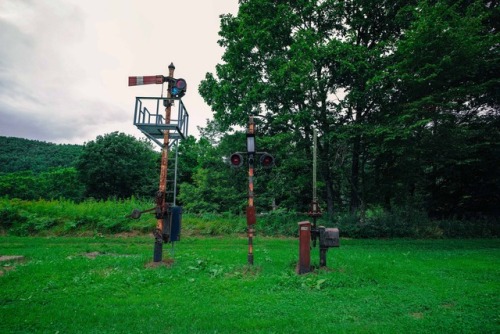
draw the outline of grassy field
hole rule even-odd
[[[0,262],[0,333],[405,333],[500,333],[500,240],[341,240],[341,248],[328,251],[328,268],[299,276],[293,272],[298,256],[298,240],[291,238],[255,238],[255,267],[246,267],[246,238],[186,238],[175,245],[174,252],[166,246],[164,257],[175,259],[172,266],[151,267],[153,240],[145,235],[127,238],[111,237],[79,238],[55,237],[0,237],[0,255],[22,255],[25,259]],[[318,252],[316,248],[313,252],[313,263],[318,263]]]

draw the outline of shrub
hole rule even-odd
[[[298,223],[302,221],[311,220],[307,215],[278,209],[265,214],[262,214],[257,217],[258,231],[265,235],[270,236],[298,236]]]
[[[126,218],[133,208],[150,208],[152,203],[135,199],[98,201],[93,200],[77,203],[65,200],[59,201],[51,200],[25,201],[0,197],[0,230],[14,235],[25,236],[36,234],[68,234],[87,231],[105,233],[115,233],[134,230],[146,233],[153,230],[156,220],[153,214],[144,214],[138,221]],[[500,225],[496,217],[485,217],[473,220],[454,219],[442,220],[434,220],[427,217],[425,213],[409,208],[395,207],[391,212],[378,207],[367,209],[363,216],[360,212],[336,214],[330,222],[323,216],[317,221],[318,225],[339,228],[341,237],[362,238],[451,238],[500,237]],[[197,214],[183,214],[182,234],[214,236],[233,234],[245,234],[247,230],[246,216],[226,212],[222,214],[209,213]],[[313,221],[308,215],[282,210],[278,210],[263,214],[257,214],[256,235],[275,236],[297,236],[298,228],[297,223],[301,221]]]
[[[19,210],[11,206],[5,206],[7,207],[0,208],[0,228],[5,231],[7,231],[8,230],[14,226],[20,225],[25,223],[27,219],[25,215],[21,214]]]

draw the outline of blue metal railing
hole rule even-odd
[[[134,125],[137,126],[140,131],[159,145],[163,146],[162,142],[165,131],[169,131],[169,138],[173,140],[183,139],[188,136],[189,115],[181,99],[177,98],[149,97],[136,97],[136,101],[134,115]],[[164,116],[165,112],[160,106],[164,106],[169,100],[172,104],[171,116],[176,114],[175,113],[174,105],[177,105],[177,118],[171,118],[170,122],[167,124]],[[156,112],[151,112],[150,110],[154,110]]]

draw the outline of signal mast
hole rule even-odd
[[[249,265],[254,265],[253,246],[253,239],[255,231],[256,217],[256,213],[254,203],[254,177],[255,157],[260,154],[260,163],[263,168],[272,168],[275,164],[273,156],[266,152],[256,152],[255,129],[255,124],[254,119],[255,115],[250,115],[246,137],[247,141],[247,152],[235,152],[230,157],[230,163],[232,167],[237,168],[241,167],[243,164],[243,155],[247,154],[248,170],[248,179],[249,183],[248,190],[248,204],[246,209],[248,244],[248,251],[247,260]]]
[[[176,204],[177,170],[178,146],[179,140],[185,139],[188,135],[188,126],[189,116],[181,99],[185,94],[187,87],[186,80],[173,78],[175,67],[172,62],[169,67],[169,76],[158,75],[154,76],[129,76],[128,86],[155,84],[162,84],[162,97],[136,97],[134,116],[134,125],[147,137],[159,145],[162,150],[159,189],[156,195],[156,204],[154,208],[141,211],[136,208],[129,217],[137,219],[142,213],[154,211],[157,221],[156,227],[153,233],[155,238],[153,262],[162,262],[163,243],[173,243],[180,240],[180,235],[182,208]],[[172,108],[177,101],[177,117],[172,118]],[[163,86],[166,82],[168,86],[166,99],[163,96]],[[173,174],[168,172],[169,162],[174,162]],[[165,117],[160,112],[160,102],[165,108]],[[169,157],[169,153],[173,148],[175,152],[175,157]]]
[[[327,252],[330,247],[340,247],[339,238],[339,232],[338,228],[326,228],[323,226],[317,226],[317,219],[323,215],[319,206],[317,194],[317,177],[316,173],[317,167],[317,131],[314,127],[313,132],[313,193],[312,200],[308,214],[313,219],[313,223],[310,229],[310,237],[315,248],[316,246],[316,242],[319,238],[320,263],[320,267],[326,267],[327,263]]]

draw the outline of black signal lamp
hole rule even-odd
[[[179,98],[185,95],[187,84],[185,80],[180,78],[181,79],[173,79],[172,85],[170,90],[172,97]]]

